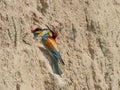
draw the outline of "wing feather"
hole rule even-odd
[[[48,37],[46,40],[46,42],[45,40],[43,44],[45,45],[45,46],[49,51],[52,55],[53,56],[57,58],[58,60],[64,64],[64,63],[59,53],[58,48],[56,42],[53,38]]]

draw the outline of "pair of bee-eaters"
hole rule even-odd
[[[48,32],[42,35],[42,39],[43,40],[41,40],[44,46],[47,50],[49,53],[51,57],[52,66],[53,72],[61,76],[62,72],[59,66],[59,63],[62,63],[64,66],[64,63],[62,59],[58,50],[58,49],[57,45],[56,40],[55,40],[58,35],[58,31],[57,30],[50,27],[51,26],[45,25],[48,27],[46,29],[38,28],[34,29],[36,30],[31,30],[32,34],[33,33],[35,38],[39,36],[41,34],[43,33],[42,32],[46,31]]]

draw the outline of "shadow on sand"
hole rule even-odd
[[[38,47],[39,49],[43,54],[48,61],[52,69],[52,63],[51,59],[52,59],[50,55],[47,50],[48,49],[46,49],[42,47]]]

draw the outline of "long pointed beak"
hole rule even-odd
[[[53,33],[54,33],[52,29],[51,29],[49,25],[46,25],[47,28]]]

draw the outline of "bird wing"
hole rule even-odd
[[[56,42],[53,38],[49,37],[45,40],[47,41],[44,41],[45,48],[46,47],[49,51],[51,55],[52,53],[52,56],[56,57],[63,65],[64,63],[59,53],[58,48]]]
[[[50,45],[50,47],[49,48],[54,51],[58,51],[57,52],[59,51],[57,45],[56,41],[52,38],[48,38],[48,45]]]

